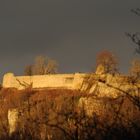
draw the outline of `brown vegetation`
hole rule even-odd
[[[130,70],[130,74],[136,78],[140,78],[140,59],[135,59],[132,61],[132,65]]]
[[[100,64],[101,65],[104,67],[105,71],[105,73],[113,73],[111,74],[118,72],[118,66],[117,68],[118,62],[116,58],[113,53],[112,53],[109,51],[103,51],[97,54],[96,62],[97,68]]]
[[[64,90],[48,90],[36,91],[29,88],[28,89],[21,91],[14,89],[2,89],[0,93],[0,110],[0,131],[1,129],[0,139],[35,140],[86,140],[93,139],[97,140],[110,139],[139,139],[140,123],[140,118],[139,120],[140,112],[140,108],[133,103],[127,95],[121,96],[115,99],[107,98],[98,98],[92,94],[90,96],[84,93],[78,91]],[[12,135],[8,137],[8,130],[7,111],[11,108],[16,108],[19,112],[19,117],[18,124],[16,132]],[[83,108],[78,106],[80,97],[85,99],[94,98],[93,102],[100,101],[96,103],[99,108],[97,109],[96,106],[92,116],[88,116]],[[95,111],[100,110],[99,114]]]
[[[105,140],[123,140],[125,139],[136,140],[140,139],[140,96],[140,91],[139,87],[136,87],[138,93],[137,95],[133,95],[134,92],[130,90],[126,91],[118,87],[113,87],[113,85],[106,82],[107,75],[112,75],[113,78],[118,71],[118,63],[116,58],[111,52],[107,51],[102,51],[97,56],[97,66],[102,65],[105,70],[104,77],[100,77],[100,74],[96,79],[92,74],[88,74],[83,83],[83,86],[88,86],[84,92],[73,90],[60,89],[54,90],[55,89],[34,90],[31,86],[25,89],[20,91],[16,89],[5,89],[1,88],[0,93],[0,139],[5,140],[48,140]],[[56,73],[56,62],[41,56],[37,57],[34,65],[30,65],[26,67],[25,72],[26,75],[31,75]],[[16,109],[18,113],[18,117],[15,131],[9,135],[8,118],[8,110]],[[137,82],[139,79],[139,61],[134,61],[131,71],[132,75],[127,79],[131,85],[137,86]],[[99,94],[105,95],[103,89],[101,94],[98,90],[99,82],[118,91],[118,96],[114,98],[110,96],[98,96]],[[98,85],[94,91],[89,94],[89,92],[93,85]],[[80,104],[81,100],[87,104]]]
[[[137,32],[133,33],[126,33],[126,36],[129,37],[136,46],[135,50],[136,52],[136,53],[140,54],[140,32]],[[131,12],[138,16],[140,16],[140,8],[135,8],[137,9],[131,9]]]
[[[28,65],[26,66],[24,71],[25,75],[31,75],[29,76],[34,75],[39,75],[52,74],[57,73],[57,69],[58,65],[56,61],[47,57],[47,58],[43,56],[37,56],[35,59],[35,63],[32,65]]]

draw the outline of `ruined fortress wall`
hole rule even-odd
[[[82,74],[78,73],[74,74],[56,74],[44,75],[28,76],[14,76],[14,74],[10,73],[6,74],[5,73],[3,80],[3,87],[6,88],[11,88],[24,89],[29,86],[32,85],[32,88],[61,88],[74,89],[78,89],[80,88],[83,81],[84,77],[86,74]]]
[[[71,74],[54,74],[44,75],[26,76],[14,76],[14,74],[10,73],[6,74],[5,73],[3,80],[3,87],[6,88],[16,88],[20,90],[24,89],[30,86],[35,89],[52,88],[60,88],[71,89],[80,90],[78,89],[84,90],[87,88],[85,83],[83,86],[83,81],[88,74],[79,73]],[[129,78],[126,76],[118,75],[114,76],[109,74],[101,75],[96,74],[92,74],[91,76],[93,81],[93,84],[90,90],[90,92],[94,92],[97,88],[98,86],[98,90],[100,90],[105,93],[112,93],[114,92],[114,88],[109,87],[105,84],[108,84],[114,87],[125,90],[125,91],[132,90],[137,90],[137,88],[140,88],[140,84],[139,83],[135,86],[133,85],[129,82],[128,81]],[[99,79],[101,79],[106,82],[105,83],[99,82]]]

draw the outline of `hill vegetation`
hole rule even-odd
[[[123,140],[125,139],[136,140],[140,139],[140,88],[139,84],[140,78],[140,69],[139,60],[134,60],[130,69],[130,75],[120,80],[117,75],[119,75],[118,62],[115,56],[111,52],[107,51],[104,51],[98,54],[97,58],[96,79],[92,74],[88,74],[84,81],[83,86],[87,85],[86,86],[86,90],[79,90],[57,89],[48,89],[36,90],[31,87],[30,86],[23,90],[19,90],[12,88],[0,88],[0,140],[68,140],[110,140]],[[55,65],[48,65],[43,57],[39,57],[33,67],[28,67],[26,75],[42,74],[51,73],[55,73]],[[124,86],[124,82],[128,82],[126,86]],[[51,68],[49,73],[48,72],[48,67]],[[90,92],[92,88],[95,89]],[[34,73],[35,70],[38,73]],[[117,78],[119,80],[116,82]]]
[[[140,125],[140,106],[133,101],[128,95],[124,94],[116,98],[102,97],[98,97],[93,94],[90,95],[79,91],[65,90],[45,90],[39,91],[29,88],[25,90],[19,91],[15,89],[2,89],[0,92],[0,139],[5,140],[9,139],[28,140],[65,140],[86,140],[93,139],[97,140],[110,139],[139,139]],[[9,123],[8,112],[13,110],[16,109],[17,113],[17,117],[15,129],[12,133],[9,134],[9,130],[10,128]],[[81,101],[86,101],[87,104],[81,104]],[[89,115],[88,113],[91,109],[92,105],[92,113]]]

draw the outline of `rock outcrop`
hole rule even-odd
[[[97,68],[95,74],[102,75],[100,74],[105,74],[105,70],[104,66],[100,64]]]
[[[18,119],[19,113],[17,109],[9,109],[8,112],[8,116],[9,130],[9,135],[11,135],[16,131],[17,127]]]

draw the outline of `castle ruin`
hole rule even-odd
[[[19,90],[25,89],[26,88],[30,86],[34,89],[54,88],[58,88],[56,89],[62,88],[75,90],[76,89],[80,89],[81,86],[83,82],[84,78],[87,75],[83,73],[67,74],[53,74],[43,75],[25,76],[16,76],[12,73],[8,73],[4,75],[3,80],[2,86],[5,88],[15,88]]]
[[[114,97],[118,96],[118,91],[120,94],[120,90],[127,91],[131,91],[135,93],[138,93],[138,89],[140,88],[140,82],[135,83],[135,85],[132,83],[131,82],[130,77],[122,75],[117,74],[117,75],[108,74],[104,74],[99,70],[100,71],[96,71],[96,73],[89,74],[85,73],[65,74],[53,74],[43,75],[23,76],[16,76],[12,73],[8,73],[4,75],[2,84],[3,88],[15,88],[19,90],[22,90],[27,88],[30,87],[33,89],[61,89],[80,90],[85,90],[90,93],[94,93],[92,92],[98,93],[102,93],[101,96],[105,95],[110,96],[114,96]],[[87,91],[87,88],[89,88],[89,91]],[[87,87],[90,85],[91,85],[91,87]],[[90,84],[88,83],[89,81],[90,83]],[[117,90],[120,89],[119,91]]]

